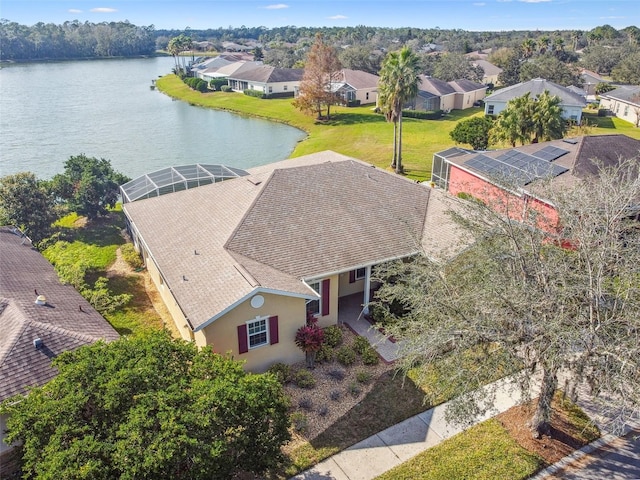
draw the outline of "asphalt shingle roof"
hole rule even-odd
[[[56,371],[51,365],[51,360],[62,352],[93,343],[101,339],[108,341],[117,339],[119,335],[107,322],[72,286],[61,284],[52,266],[41,254],[31,247],[30,242],[9,227],[0,227],[0,401],[19,393],[25,393],[29,387],[42,385],[55,376]],[[39,294],[46,297],[46,305],[38,305],[34,302]],[[38,338],[42,340],[42,347],[37,349],[33,341]]]
[[[297,69],[279,68],[267,65],[262,65],[257,67],[245,70],[239,70],[233,73],[230,77],[236,80],[259,82],[260,83],[273,83],[297,81],[301,81],[304,73],[304,69]]]
[[[529,92],[532,98],[536,98],[545,91],[549,91],[550,95],[560,97],[561,101],[561,105],[570,106],[580,106],[582,107],[586,105],[586,100],[581,96],[562,86],[541,78],[538,78],[507,87],[503,88],[488,96],[484,100],[487,102],[496,101],[505,103],[512,99],[522,96]]]

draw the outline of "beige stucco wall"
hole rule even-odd
[[[616,117],[620,118],[635,125],[638,120],[638,116],[640,113],[640,108],[614,99],[604,98],[600,98],[600,108],[609,110],[614,113]],[[636,109],[639,109],[639,114],[636,113]]]
[[[264,298],[264,304],[259,308],[252,307],[250,297],[231,311],[217,319],[202,330],[202,337],[198,337],[198,344],[201,339],[219,353],[232,355],[234,359],[244,361],[246,370],[257,372],[264,371],[275,362],[293,363],[303,360],[304,355],[294,342],[296,330],[305,324],[305,299],[274,294],[260,293]],[[239,354],[237,327],[259,317],[270,317],[278,315],[278,343],[273,345],[266,345],[251,349],[247,353]]]
[[[360,101],[361,105],[370,104],[377,104],[377,87],[371,87],[373,88],[356,90],[356,99]],[[366,97],[368,92],[368,98]]]
[[[154,261],[143,250],[143,255],[148,273],[174,321],[175,325],[183,339],[188,340],[193,340],[192,332],[183,313],[169,288],[167,286],[162,279],[159,271]]]
[[[481,100],[486,96],[486,92],[485,88],[480,90],[472,91],[473,92],[460,93],[456,96],[455,107],[457,109],[465,109],[473,107],[474,102]]]
[[[455,107],[455,102],[456,94],[449,94],[451,95],[441,96],[440,99],[440,109],[445,111],[454,109]]]
[[[349,283],[350,273],[346,272],[339,275],[339,284],[338,297],[342,297],[364,291],[364,279],[357,280],[353,283]]]

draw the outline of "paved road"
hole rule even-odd
[[[640,430],[632,430],[628,435],[619,438],[595,451],[570,464],[563,469],[548,477],[546,479],[579,480],[640,480]]]

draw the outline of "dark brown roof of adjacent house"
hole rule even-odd
[[[418,85],[419,90],[425,91],[439,96],[453,94],[457,92],[454,87],[445,81],[424,75],[420,75],[420,79],[421,81]]]
[[[621,160],[627,160],[635,158],[640,158],[640,141],[624,135],[594,135],[583,137],[572,169],[572,174],[579,178],[596,174],[600,166],[609,167],[614,167],[620,164]]]
[[[72,286],[61,284],[51,264],[14,228],[0,226],[0,401],[16,394],[26,392],[29,387],[42,385],[55,376],[56,371],[51,365],[51,360],[60,353],[104,339],[108,341],[117,339],[119,335],[107,322]],[[43,306],[35,303],[39,295],[44,296],[46,302]],[[40,338],[41,345],[38,349],[33,343]]]
[[[487,86],[483,84],[471,81],[467,79],[459,79],[452,81],[448,82],[449,85],[453,87],[456,92],[465,93],[483,89],[486,90]]]

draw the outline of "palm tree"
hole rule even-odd
[[[420,72],[419,57],[409,48],[405,46],[398,52],[390,52],[385,58],[380,72],[378,105],[385,115],[386,121],[394,123],[393,153],[391,166],[395,169],[396,173],[402,173],[402,109],[405,103],[417,96]]]
[[[562,109],[560,106],[561,99],[557,96],[550,95],[549,91],[546,90],[538,96],[532,116],[533,130],[534,137],[532,143],[537,143],[540,141],[548,141],[563,138],[566,128],[566,124],[562,116]]]

